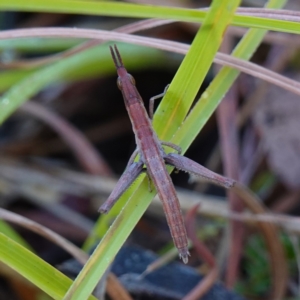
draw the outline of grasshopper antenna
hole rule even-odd
[[[117,69],[123,67],[124,67],[121,57],[121,56],[116,45],[114,45],[114,49],[111,45],[110,47],[110,51],[115,65]]]

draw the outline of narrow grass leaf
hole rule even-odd
[[[42,290],[54,299],[61,300],[72,282],[69,278],[47,263],[33,253],[0,232],[0,261],[8,266],[24,277]],[[87,299],[93,300],[97,299],[91,296]]]
[[[49,39],[41,38],[28,38],[24,39],[20,39],[0,40],[0,51],[12,50],[17,51],[34,54],[48,53],[51,52],[62,51],[73,47],[79,44],[84,41],[76,38],[53,38]]]
[[[106,74],[113,71],[113,65],[110,59],[109,52],[106,47],[100,46],[88,49],[87,51],[81,52],[73,56],[68,57],[54,63],[46,66],[32,73],[10,88],[0,99],[0,124],[4,122],[17,108],[34,95],[50,84],[67,78],[70,79],[82,78],[87,73],[91,75],[92,70],[101,74]],[[142,63],[145,65],[151,65],[151,60],[147,60],[144,58],[152,56],[152,58],[161,59],[164,57],[160,51],[153,49],[122,44],[120,48],[126,60],[127,57],[129,63],[128,64],[132,69],[136,68]],[[135,57],[134,61],[131,57]],[[0,83],[0,91],[1,89],[1,81]]]
[[[13,240],[17,243],[21,245],[30,250],[32,250],[31,246],[13,229],[8,223],[2,220],[0,220],[0,232],[2,233]]]
[[[203,127],[233,83],[240,73],[238,70],[227,67],[223,67],[197,102],[197,103],[186,119],[183,125],[181,126],[172,140],[172,142],[180,145],[185,152],[186,150]],[[245,60],[249,60],[263,39],[263,38],[267,31],[266,30],[250,29],[237,46],[231,55]],[[271,0],[267,5],[268,8],[281,8],[286,2],[286,0]]]
[[[153,124],[156,131],[161,140],[169,140],[181,124],[186,116],[205,77],[213,61],[213,59],[220,45],[227,26],[232,18],[232,8],[240,1],[236,1],[231,7],[228,1],[223,1],[220,5],[212,7],[204,23],[195,38],[190,48],[167,91],[155,115]]]
[[[11,10],[37,12],[70,13],[79,14],[128,17],[135,18],[150,18],[173,19],[178,21],[195,22],[203,22],[207,12],[193,9],[147,5],[143,5],[130,3],[126,3],[103,1],[83,1],[61,0],[49,0],[45,1],[37,0],[26,1],[20,0],[2,0],[0,3],[0,10]],[[300,27],[298,22],[294,22],[256,17],[248,16],[234,16],[230,25],[246,27],[252,27],[283,32],[300,34]]]

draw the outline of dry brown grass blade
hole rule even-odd
[[[15,61],[7,63],[0,62],[0,66],[5,69],[10,68],[31,68],[41,66],[75,54],[85,50],[103,43],[103,41],[96,40],[92,40],[83,43],[71,49],[69,49],[58,54],[52,55],[46,57]],[[300,16],[299,12],[288,10],[279,10],[259,8],[240,8],[236,11],[242,15],[247,15],[278,19],[296,21],[300,21]],[[134,22],[116,29],[114,31],[118,32],[129,33],[133,33],[139,31],[177,22],[172,20],[148,19],[145,20]],[[243,28],[233,28],[235,29],[242,30],[243,34],[246,32]],[[289,39],[290,43],[294,44],[294,39]],[[286,35],[283,35],[285,39]],[[277,36],[274,36],[276,40]]]
[[[149,264],[144,272],[139,275],[140,280],[141,279],[158,269],[166,265],[178,257],[178,252],[176,248],[174,247],[162,255],[150,264]]]
[[[261,17],[271,19],[286,20],[290,21],[299,22],[300,20],[300,15],[299,11],[295,11],[282,9],[277,9],[257,8],[248,8],[245,7],[237,9],[237,13],[240,15],[244,15],[257,17]]]
[[[263,41],[268,44],[281,45],[296,47],[300,45],[300,39],[295,39],[294,35],[276,32],[268,32],[264,37]],[[231,35],[233,35],[237,37],[242,37],[247,31],[248,30],[244,28],[233,27],[229,28],[227,32]]]
[[[28,229],[42,236],[51,241],[65,250],[70,254],[77,260],[82,264],[85,264],[89,256],[83,251],[79,248],[74,245],[67,240],[51,230],[37,223],[15,213],[6,210],[0,207],[0,218]]]
[[[195,220],[200,204],[197,204],[187,211],[185,218],[185,221],[187,232],[189,238],[192,242],[194,247],[198,254],[200,258],[204,260],[205,263],[211,267],[214,267],[216,264],[214,256],[212,255],[210,251],[205,245],[205,244],[200,241],[197,236],[196,229]]]
[[[39,165],[38,168],[20,162],[6,156],[1,156],[0,161],[0,194],[8,195],[13,192],[10,187],[5,184],[6,180],[18,185],[33,186],[39,185],[41,189],[52,194],[57,192],[57,202],[61,195],[67,193],[71,190],[74,195],[83,196],[95,197],[92,204],[96,211],[100,203],[98,197],[106,199],[109,195],[116,184],[116,179],[90,175],[61,168],[52,166],[51,168]],[[178,196],[180,200],[183,211],[187,211],[196,204],[201,203],[201,208],[199,214],[209,217],[218,217],[238,220],[255,225],[256,223],[263,222],[271,223],[292,233],[300,235],[300,221],[298,217],[289,216],[267,212],[257,215],[246,213],[231,213],[223,197],[210,196],[181,189],[177,189]],[[155,197],[148,210],[156,214],[162,214],[161,207],[161,203],[158,197]]]
[[[21,111],[25,112],[49,125],[52,129],[56,131],[71,149],[78,160],[82,166],[84,170],[90,174],[106,176],[111,176],[113,173],[110,168],[105,161],[83,134],[63,118],[52,111],[35,102],[27,102],[21,107]]]
[[[210,267],[211,269],[207,275],[182,299],[184,300],[195,300],[199,299],[206,294],[213,285],[218,278],[219,270],[214,257],[206,246],[198,238],[196,232],[195,220],[199,206],[201,205],[197,204],[188,211],[185,217],[185,220],[187,232],[189,238],[192,242],[194,247],[200,258],[204,260]]]
[[[26,59],[22,60],[14,61],[6,63],[0,62],[0,66],[4,69],[21,68],[29,68],[38,67],[47,64],[52,63],[56,61],[76,54],[86,50],[93,47],[100,45],[106,41],[104,40],[100,40],[90,40],[83,43],[60,53],[41,58]],[[123,33],[133,33],[144,30],[168,24],[175,21],[170,20],[148,19],[149,20],[144,20],[131,23],[127,25],[122,26],[113,30],[113,31]]]
[[[270,258],[270,262],[272,281],[271,294],[270,299],[275,300],[282,300],[286,293],[288,278],[287,262],[285,257],[284,250],[279,238],[279,234],[278,230],[274,224],[268,223],[258,223],[258,227],[259,227],[264,237],[269,254]],[[266,209],[265,209],[257,198],[252,192],[242,185],[238,183],[230,189],[238,195],[248,209],[255,214],[261,214],[266,213]]]
[[[262,100],[268,91],[269,83],[263,80],[252,93],[247,98],[244,102],[244,104],[241,108],[237,116],[237,126],[242,127],[246,122],[252,116],[255,109]],[[279,72],[283,70],[286,66],[288,62],[293,56],[297,52],[298,48],[294,47],[273,46],[269,54],[269,57],[273,55],[274,57],[269,58],[270,61],[265,67],[275,72]]]
[[[240,153],[238,127],[234,126],[238,108],[238,92],[237,83],[234,83],[231,87],[218,107],[216,111],[218,130],[219,132],[220,148],[222,159],[222,163],[225,176],[236,180],[240,180]],[[228,227],[228,234],[224,242],[228,244],[227,249],[228,249],[225,281],[227,288],[233,288],[238,278],[245,234],[245,229],[244,224],[236,220],[230,220]],[[242,211],[244,206],[237,195],[228,190],[227,194],[231,211],[238,213]],[[234,46],[233,38],[230,36],[225,38],[221,48],[222,51],[226,53],[230,53]]]
[[[108,276],[107,281],[107,286],[106,288],[107,292],[112,300],[132,300],[132,298],[129,294],[120,283],[117,277],[112,273],[111,272]]]
[[[4,209],[0,208],[0,218],[9,222],[16,224],[36,233],[51,241],[57,245],[62,248],[71,255],[79,262],[83,265],[88,261],[89,255],[73,244],[67,240],[51,230],[39,224],[24,217]],[[133,300],[128,293],[113,274],[109,274],[107,285],[107,290],[111,298],[111,299],[118,300],[120,299],[125,300]]]
[[[139,45],[152,47],[181,54],[186,54],[190,46],[181,43],[162,40],[160,39],[149,38],[117,32],[101,30],[84,29],[62,28],[56,27],[54,28],[41,28],[29,29],[9,30],[0,32],[0,39],[6,39],[30,37],[69,37],[94,39],[107,40],[107,41],[112,40],[137,44]],[[294,93],[300,95],[300,83],[283,76],[252,63],[221,53],[217,53],[215,57],[214,62],[222,65],[231,67],[238,70],[269,82]]]
[[[183,300],[197,300],[199,299],[206,294],[217,279],[219,274],[217,266],[213,267],[215,268],[212,268],[202,281],[201,281],[199,285],[198,285],[183,298]]]
[[[224,170],[225,176],[238,180],[240,176],[239,153],[238,128],[235,126],[235,122],[237,111],[238,97],[236,84],[234,84],[221,102],[217,109],[217,119],[220,138],[220,145],[222,157],[222,162]],[[228,259],[227,264],[225,281],[228,288],[232,288],[236,282],[238,277],[238,273],[244,237],[244,226],[239,221],[231,220],[229,225],[230,227],[229,247]],[[241,212],[244,206],[240,199],[229,189],[227,193],[230,207],[233,212]]]

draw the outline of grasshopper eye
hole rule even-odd
[[[130,80],[130,81],[134,86],[136,83],[134,77],[132,75],[128,74],[128,76]]]
[[[122,83],[120,77],[118,77],[117,80],[117,85],[120,90],[122,89]]]

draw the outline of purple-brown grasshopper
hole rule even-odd
[[[228,188],[234,185],[234,181],[217,174],[209,170],[190,159],[180,155],[181,150],[179,146],[173,144],[168,142],[163,142],[159,140],[152,126],[151,120],[148,115],[144,106],[143,101],[136,87],[134,78],[128,73],[123,64],[120,54],[115,44],[114,48],[110,47],[111,54],[118,73],[117,84],[123,95],[125,103],[132,125],[135,136],[137,147],[130,159],[127,167],[111,194],[104,204],[100,207],[99,211],[103,213],[107,213],[122,194],[143,171],[144,164],[149,178],[153,183],[162,202],[164,210],[173,240],[184,263],[187,263],[189,254],[188,247],[188,240],[178,198],[173,184],[165,164],[173,166],[177,169],[185,171],[202,177],[226,188]],[[167,154],[163,149],[162,145],[170,147],[176,150],[179,154],[173,153]],[[150,113],[151,119],[153,114],[153,102],[157,97],[150,98]],[[139,154],[139,161],[134,162],[135,157]]]

